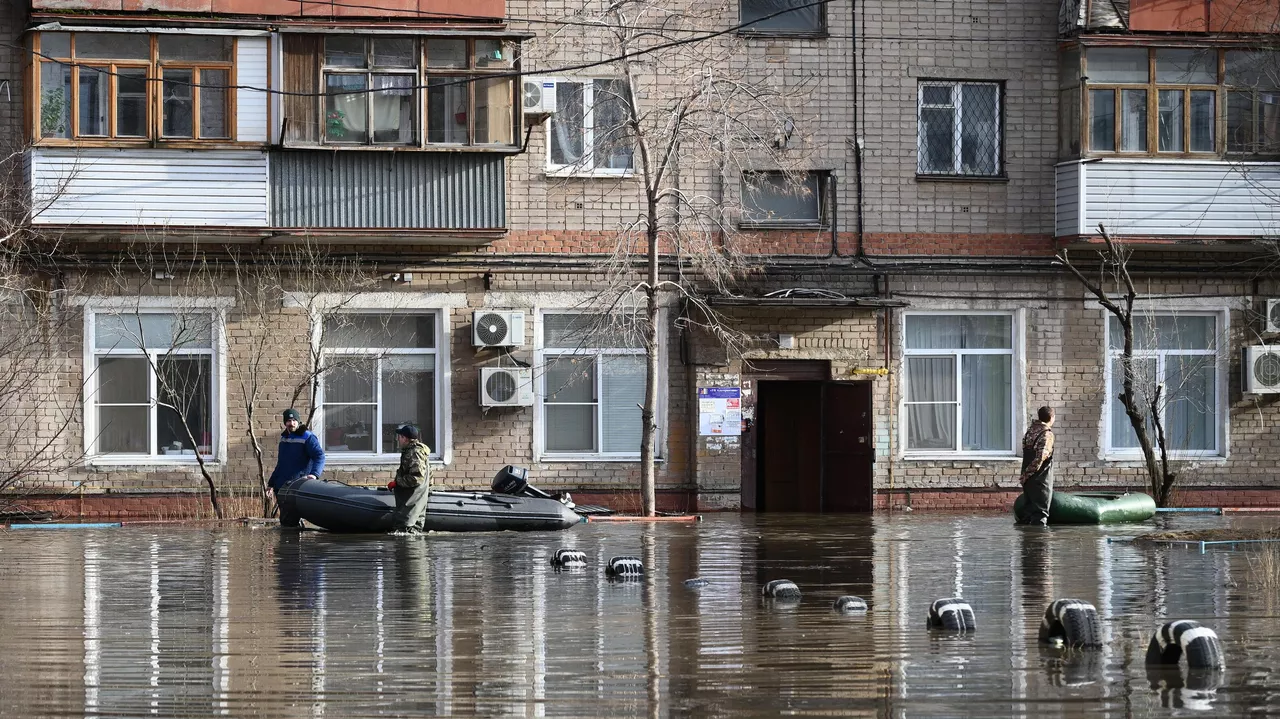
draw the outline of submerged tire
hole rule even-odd
[[[551,558],[551,565],[556,567],[571,568],[583,567],[586,566],[586,556],[584,552],[567,549],[558,549]]]
[[[778,579],[768,582],[762,589],[762,595],[768,598],[787,601],[797,601],[801,599],[802,594],[797,585],[792,581],[785,579]]]
[[[624,578],[637,577],[642,577],[645,573],[643,562],[638,557],[630,556],[618,556],[610,559],[606,567],[606,573],[611,576]]]
[[[1226,668],[1219,638],[1213,630],[1191,620],[1181,620],[1167,623],[1159,628],[1149,644],[1146,660],[1147,665],[1175,666],[1185,655],[1188,668],[1192,670],[1214,670]]]
[[[964,599],[956,597],[937,600],[930,605],[927,627],[931,629],[939,629],[956,632],[971,632],[976,630],[976,622],[974,613],[970,605]]]
[[[836,611],[847,613],[864,613],[868,611],[868,607],[865,600],[855,596],[848,595],[839,597],[835,601],[833,607]]]
[[[1076,599],[1059,599],[1051,604],[1046,610],[1039,632],[1039,641],[1046,644],[1060,639],[1067,647],[1086,648],[1102,648],[1101,624],[1095,607],[1090,603]]]

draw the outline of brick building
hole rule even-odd
[[[0,116],[23,154],[39,232],[57,240],[56,270],[42,271],[60,298],[58,400],[80,414],[55,445],[75,466],[27,482],[48,496],[70,493],[85,511],[152,511],[199,504],[206,471],[226,494],[246,496],[258,480],[249,433],[265,444],[269,471],[278,409],[295,403],[309,411],[329,453],[328,478],[382,482],[395,459],[390,431],[401,420],[422,424],[445,486],[481,487],[503,463],[529,465],[539,485],[634,509],[644,351],[626,337],[576,336],[606,284],[619,237],[646,209],[635,147],[608,139],[621,111],[616,29],[569,3],[194,3],[34,0],[26,18],[10,17],[14,45],[5,49],[13,97]],[[1151,384],[1169,388],[1164,412],[1188,504],[1273,503],[1276,407],[1241,354],[1271,339],[1267,299],[1280,296],[1273,272],[1277,131],[1273,20],[1251,3],[1088,3],[773,3],[688,3],[688,28],[741,29],[704,40],[722,62],[705,69],[804,89],[791,128],[732,168],[689,160],[678,167],[680,187],[732,209],[732,243],[754,270],[706,301],[754,341],[735,353],[687,324],[688,310],[673,296],[661,316],[658,506],[796,511],[1005,506],[1017,490],[1018,439],[1036,406],[1058,408],[1058,485],[1143,488],[1142,465],[1113,397],[1115,356],[1105,313],[1052,258],[1062,248],[1092,272],[1100,222],[1127,241],[1148,320],[1139,354]],[[656,56],[636,63],[635,105],[656,108],[682,87]],[[244,278],[275,278],[277,292],[256,304]],[[164,407],[175,383],[191,389],[181,411]],[[799,162],[780,178],[761,154]]]

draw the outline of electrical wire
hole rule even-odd
[[[395,90],[421,90],[468,83],[483,79],[517,78],[532,75],[550,75],[574,72],[612,64],[670,49],[707,41],[735,32],[780,15],[802,9],[826,5],[836,0],[812,0],[806,3],[715,31],[708,31],[697,36],[664,42],[650,47],[634,50],[600,60],[578,63],[531,72],[521,71],[476,73],[454,80],[407,86],[396,86]],[[334,92],[313,92],[293,91],[238,84],[212,84],[166,79],[162,77],[147,77],[146,82],[162,82],[180,86],[230,90],[244,90],[289,97],[323,97],[353,95],[366,95],[386,91],[388,88],[369,88],[345,90]],[[85,67],[107,76],[120,77],[120,73],[106,69],[92,61],[63,60],[32,50],[32,55],[65,67]],[[25,46],[1,41],[0,46],[26,51]],[[451,74],[469,71],[465,69],[443,69],[439,72]],[[96,62],[110,63],[113,59],[105,58]]]

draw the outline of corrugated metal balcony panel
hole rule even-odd
[[[333,151],[279,151],[271,154],[272,223],[277,227],[455,229],[499,229],[505,227],[505,156],[480,153]]]

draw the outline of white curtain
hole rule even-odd
[[[908,449],[918,450],[929,449],[951,450],[955,448],[956,396],[954,357],[912,357],[907,360],[908,388]]]
[[[951,356],[907,357],[908,449],[956,449],[957,412],[962,412],[964,429],[959,446],[964,451],[1007,451],[1012,449],[1012,388],[1013,384],[1012,319],[1009,315],[908,315],[905,340],[907,349],[958,353]],[[968,354],[964,350],[1007,349],[1011,352],[996,354]],[[961,391],[957,397],[956,361],[960,363]]]
[[[644,355],[614,355],[604,357],[601,364],[602,384],[601,412],[602,418],[602,452],[639,452],[642,435],[642,425],[641,408],[644,398],[646,368]]]

